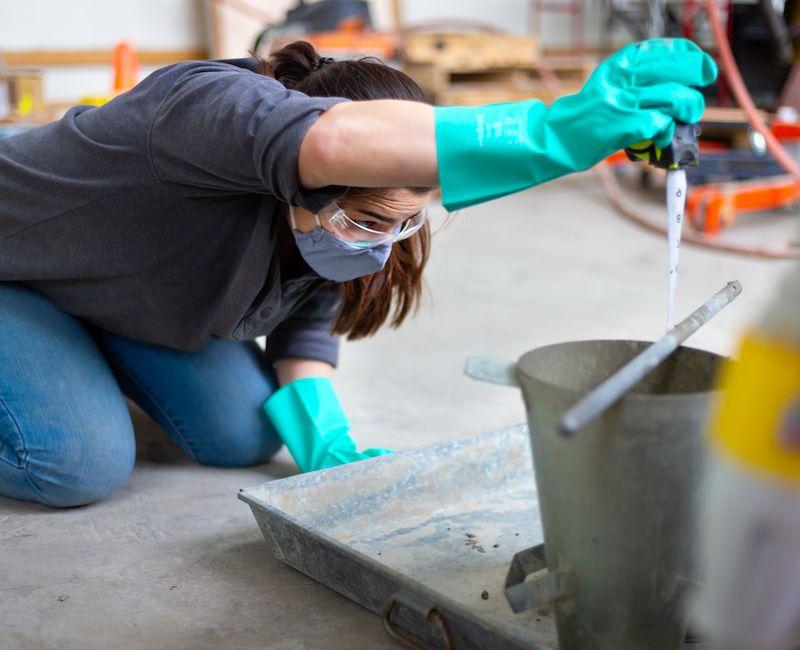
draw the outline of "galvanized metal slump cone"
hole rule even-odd
[[[559,647],[565,650],[679,650],[686,636],[687,621],[683,613],[691,586],[699,577],[694,543],[698,518],[696,494],[701,484],[705,442],[702,432],[714,394],[715,378],[723,358],[710,352],[679,346],[679,342],[704,323],[740,292],[739,284],[733,282],[671,333],[672,338],[659,346],[665,362],[644,363],[644,374],[631,397],[620,400],[613,411],[598,419],[582,435],[567,439],[559,429],[561,417],[581,398],[653,345],[649,342],[622,340],[571,341],[527,351],[515,362],[484,358],[468,358],[466,372],[477,379],[520,387],[525,404],[544,545],[517,552],[507,576],[505,594],[514,613],[546,606],[554,612]]]

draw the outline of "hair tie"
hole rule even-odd
[[[319,70],[322,66],[326,64],[333,63],[335,59],[328,57],[322,57],[316,62],[311,66],[311,71],[315,71]]]

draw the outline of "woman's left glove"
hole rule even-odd
[[[364,459],[391,453],[392,449],[370,448],[361,452],[357,451],[355,441],[348,435],[351,426],[329,379],[321,377],[310,377],[291,382],[282,387],[264,403],[263,407],[301,471],[306,472],[332,467]]]
[[[586,170],[610,154],[644,140],[653,140],[661,149],[671,142],[675,122],[696,123],[704,111],[704,98],[694,87],[706,86],[716,79],[717,69],[714,60],[687,39],[658,39],[629,45],[611,56],[598,67],[578,93],[561,97],[548,106],[537,100],[472,107],[436,107],[434,111],[439,176],[445,208],[455,210],[503,196],[578,171]]]

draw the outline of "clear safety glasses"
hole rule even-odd
[[[335,202],[324,208],[316,215],[317,219],[325,222],[333,232],[349,245],[354,248],[369,248],[388,243],[393,243],[410,237],[422,227],[426,221],[428,216],[427,208],[422,209],[419,213],[399,224],[386,222],[386,224],[370,221],[368,226],[356,218],[358,213],[354,210],[349,213]]]

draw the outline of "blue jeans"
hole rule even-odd
[[[82,505],[102,499],[125,482],[135,463],[135,441],[124,394],[155,419],[189,457],[201,464],[230,467],[246,466],[265,462],[281,447],[281,440],[259,406],[276,390],[276,377],[254,342],[214,341],[200,351],[185,352],[138,342],[91,327],[63,312],[41,295],[19,285],[0,282],[0,494],[57,507]]]

